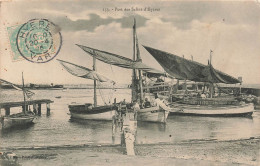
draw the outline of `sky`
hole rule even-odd
[[[74,63],[85,67],[92,68],[92,57],[79,48],[74,44],[79,44],[106,51],[130,58],[133,56],[133,38],[132,36],[133,18],[136,18],[137,26],[137,33],[140,46],[141,57],[144,63],[162,71],[163,69],[155,60],[141,45],[145,45],[177,55],[189,59],[193,56],[193,60],[206,65],[209,58],[210,50],[213,50],[212,65],[217,69],[237,78],[241,75],[245,84],[253,84],[260,83],[260,3],[256,1],[220,1],[216,2],[204,1],[144,1],[140,2],[136,1],[65,1],[61,2],[53,1],[26,1],[18,2],[1,2],[1,31],[0,78],[7,80],[14,83],[21,83],[21,73],[24,72],[25,83],[60,84],[83,84],[91,83],[93,81],[75,77],[66,72],[56,59],[60,59]],[[12,52],[6,28],[10,26],[19,25],[36,18],[44,18],[50,20],[61,28],[62,42],[61,50],[56,58],[46,63],[39,64],[30,62],[26,60],[16,61],[12,61]],[[130,84],[131,80],[131,70],[109,65],[99,61],[97,63],[97,71],[101,74],[113,80],[119,84]],[[144,10],[144,8],[151,8],[157,11],[140,11],[140,9]],[[131,11],[117,11],[115,11],[121,9],[129,8]],[[139,11],[132,11],[132,9],[139,9]],[[103,9],[111,9],[107,12]]]

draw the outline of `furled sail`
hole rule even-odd
[[[20,91],[24,91],[27,97],[30,98],[35,94],[35,93],[29,90],[23,88],[18,85],[12,83],[2,79],[0,79],[0,83],[4,83],[10,85],[15,89]]]
[[[165,73],[156,69],[150,67],[146,65],[140,61],[134,61],[128,58],[122,56],[107,52],[92,48],[89,47],[76,44],[78,46],[86,52],[90,54],[91,56],[95,56],[97,59],[106,63],[124,68],[131,69],[136,69],[143,70],[149,76],[155,76],[153,77],[164,76],[165,74]]]
[[[187,79],[193,81],[200,82],[221,83],[232,84],[239,83],[241,82],[237,79],[220,71],[214,69],[211,64],[207,65],[204,65],[197,62],[185,59],[176,55],[172,54],[156,49],[150,47],[144,46],[144,47],[158,62],[164,69],[167,73],[178,79]]]
[[[100,82],[110,82],[114,83],[115,82],[107,78],[106,77],[99,74],[97,72],[82,66],[77,65],[69,62],[58,59],[57,59],[66,70],[71,74],[75,76],[85,78],[87,79],[96,80]]]

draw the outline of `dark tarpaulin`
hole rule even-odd
[[[204,65],[197,62],[185,59],[176,55],[172,54],[159,50],[150,47],[144,46],[144,47],[157,61],[164,69],[168,74],[178,79],[187,79],[192,81],[201,82],[221,83],[232,84],[239,83],[241,82],[237,79],[231,76],[219,71],[214,69],[211,64],[207,65]]]

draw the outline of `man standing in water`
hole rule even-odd
[[[134,101],[133,104],[134,118],[136,121],[137,119],[137,111],[141,110],[140,109],[140,107],[137,101]]]
[[[167,111],[171,110],[170,109],[170,108],[166,106],[164,102],[158,98],[158,94],[155,94],[155,101],[156,105]]]

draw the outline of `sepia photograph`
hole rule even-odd
[[[229,166],[260,165],[260,2],[256,0],[217,1],[201,0],[168,1],[126,0],[63,0],[0,0],[0,166],[51,166],[55,165],[78,166],[92,165],[131,166],[156,165],[195,166]]]

